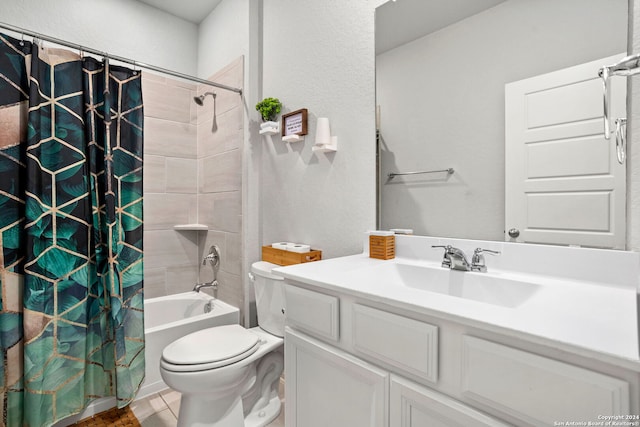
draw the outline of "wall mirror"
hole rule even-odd
[[[528,163],[506,158],[505,149],[505,85],[617,55],[623,57],[627,49],[628,0],[398,0],[385,3],[376,9],[376,76],[378,144],[378,220],[380,229],[411,228],[415,234],[472,239],[519,241],[508,236],[509,225],[505,223],[507,203],[521,204],[522,200],[506,194],[505,163],[529,168]],[[610,141],[595,141],[582,134],[564,138],[568,148],[558,154],[544,137],[535,144],[535,157],[542,168],[569,167],[573,172],[547,172],[541,176],[550,181],[565,173],[572,178],[586,161],[582,143],[595,147],[608,159]],[[558,233],[553,244],[577,244],[571,239],[572,233],[604,226],[580,221],[574,213],[582,201],[574,199],[557,202],[558,198],[533,198],[523,213],[532,217],[536,213],[554,219],[561,218],[568,229]],[[561,114],[579,109],[564,104],[568,96],[556,93],[551,104]],[[600,213],[605,217],[624,213],[624,196],[622,206],[607,204]],[[580,172],[584,175],[608,175],[615,169],[614,158],[606,161],[606,171]],[[389,173],[404,173],[417,171],[441,171],[432,173],[389,177]],[[603,190],[598,193],[600,200],[610,200],[612,192]],[[554,118],[554,128],[571,119]],[[594,243],[586,246],[624,248],[614,245]],[[530,99],[519,107],[533,109],[534,102]],[[579,190],[566,188],[564,194],[579,194]],[[528,127],[535,128],[537,122],[529,117]],[[593,76],[596,86],[598,68],[594,64]],[[601,123],[603,118],[591,117],[590,121]],[[538,112],[550,111],[549,107],[541,107]],[[533,243],[550,243],[532,238]]]

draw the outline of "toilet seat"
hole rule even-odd
[[[162,352],[161,365],[166,370],[177,372],[194,372],[218,368],[232,364],[244,359],[257,351],[261,344],[257,335],[239,325],[225,325],[201,330],[185,336],[168,345]]]

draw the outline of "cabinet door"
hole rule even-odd
[[[391,379],[390,410],[390,427],[422,427],[426,426],[433,427],[504,427],[508,426],[444,395],[394,375]]]
[[[371,427],[384,427],[388,426],[387,407],[388,385],[388,373],[364,362],[339,350],[286,328],[285,335],[285,374],[286,382],[285,421],[287,427],[363,426]]]

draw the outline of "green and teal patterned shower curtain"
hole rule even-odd
[[[144,377],[142,202],[142,158],[143,112],[140,73],[60,49],[47,49],[0,34],[0,347],[3,359],[0,368],[1,426],[44,426],[81,411],[93,398],[115,396],[120,407],[131,401]]]

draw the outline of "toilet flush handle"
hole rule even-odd
[[[255,277],[250,271],[248,274],[248,278],[249,278],[251,282],[255,282]]]

